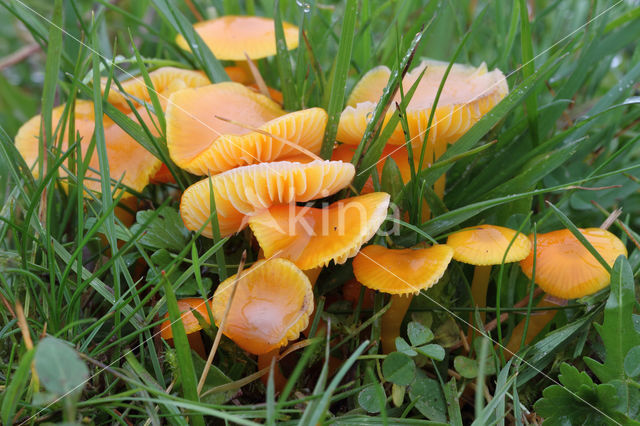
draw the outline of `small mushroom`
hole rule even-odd
[[[527,237],[509,228],[484,224],[463,229],[450,235],[447,240],[447,245],[454,249],[453,259],[468,264],[476,265],[471,287],[473,303],[483,309],[486,305],[487,292],[492,265],[498,265],[504,263],[518,262],[528,256],[531,249],[531,243]],[[486,314],[481,311],[480,316],[484,322]]]
[[[320,150],[327,120],[327,113],[319,107],[287,113],[277,104],[263,95],[255,92],[240,84],[227,82],[179,91],[171,95],[166,113],[167,127],[167,144],[171,158],[180,167],[194,174],[202,175],[215,174],[240,166],[273,161],[285,160],[306,151],[317,154]]]
[[[160,168],[162,163],[107,116],[103,115],[103,121],[106,149],[109,165],[109,170],[112,181],[121,181],[124,186],[140,193]],[[39,145],[46,143],[40,139],[41,116],[37,115],[25,123],[19,130],[15,138],[15,145],[36,178],[39,174],[37,166],[39,151]],[[86,155],[92,139],[95,127],[94,103],[86,100],[78,100],[75,104],[75,133],[80,135],[81,154]],[[83,183],[86,189],[97,192],[101,192],[101,185],[100,166],[97,150],[94,149],[89,161],[89,167],[86,171]],[[66,106],[62,105],[52,109],[52,129],[63,128],[60,123]],[[68,136],[69,122],[64,127],[65,132],[62,136],[61,151],[65,152],[68,148]],[[144,107],[139,107],[138,112],[146,123],[151,123],[151,118]],[[67,177],[67,172],[61,167],[58,174],[62,177]],[[122,198],[133,196],[126,191]],[[62,180],[63,185],[67,187],[68,181]],[[132,112],[129,117],[136,120]],[[68,159],[64,162],[68,166]]]
[[[329,196],[346,187],[352,180],[355,170],[352,164],[338,161],[313,161],[305,164],[282,161],[271,163],[264,163],[241,167],[207,178],[188,187],[183,194],[180,206],[180,213],[187,229],[197,231],[208,221],[211,213],[210,203],[211,189],[214,195],[221,235],[228,236],[244,228],[247,224],[248,216],[277,204],[287,204],[295,202],[304,202]],[[202,235],[212,238],[211,223],[204,228]]]
[[[194,29],[210,49],[217,59],[224,60],[245,61],[247,55],[250,59],[255,60],[275,55],[277,53],[275,31],[275,24],[272,19],[255,16],[233,16],[229,15],[194,24]],[[283,22],[283,26],[286,44],[288,49],[297,49],[299,39],[298,28],[291,24]],[[183,35],[177,35],[176,40],[177,45],[186,50],[191,50]]]
[[[535,258],[535,282],[547,293],[537,306],[542,307],[547,306],[551,307],[566,304],[568,299],[579,298],[595,293],[610,284],[610,274],[568,229],[564,229],[536,235],[536,252],[531,251],[527,257],[519,263],[526,277],[532,278]],[[627,256],[626,247],[615,235],[601,228],[578,229],[582,234],[611,267],[614,263],[617,257],[621,255]],[[556,309],[531,315],[524,343],[529,344],[535,337],[557,313]],[[506,346],[507,350],[505,355],[508,359],[519,350],[524,331],[525,319],[515,327]],[[529,238],[533,247],[533,234]]]
[[[295,205],[295,204],[275,206],[249,217],[249,224],[267,258],[274,256],[288,259],[304,270],[328,265],[332,260],[338,264],[344,263],[348,258],[355,256],[362,245],[372,238],[386,218],[390,198],[389,194],[378,192],[340,200],[324,208],[315,208]]]
[[[395,350],[395,340],[400,334],[400,328],[414,294],[431,287],[438,282],[444,274],[453,255],[453,249],[446,245],[436,245],[426,248],[391,249],[378,245],[369,245],[361,250],[359,254],[354,258],[353,269],[356,279],[363,285],[371,289],[391,294],[391,305],[382,318],[381,342],[384,353],[389,353]]]
[[[289,341],[297,339],[301,332],[307,327],[309,318],[314,308],[312,287],[306,275],[290,261],[283,259],[258,260],[252,267],[242,272],[238,280],[235,274],[220,284],[213,297],[211,306],[216,325],[221,324],[232,294],[234,284],[237,285],[222,332],[244,350],[252,354],[258,355],[258,365],[260,369],[270,366],[273,357],[277,356],[281,347],[286,346]],[[286,381],[277,368],[274,374],[277,388],[281,388]]]
[[[178,307],[181,314],[181,320],[189,341],[191,348],[203,358],[206,358],[204,346],[200,332],[202,326],[199,320],[192,312],[192,310],[196,311],[210,325],[209,317],[206,305],[207,301],[201,298],[185,298],[177,301]],[[160,331],[162,339],[166,340],[173,346],[173,334],[170,320],[168,319],[160,325]],[[168,314],[165,316],[168,318]]]

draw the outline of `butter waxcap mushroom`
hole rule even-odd
[[[194,24],[194,29],[210,49],[217,59],[224,60],[246,61],[245,53],[253,60],[271,56],[277,53],[274,21],[269,18],[254,16],[236,16],[228,15]],[[283,22],[285,40],[288,49],[294,49],[298,46],[299,36],[297,27],[291,24]],[[191,50],[182,35],[178,35],[176,39],[178,46],[186,50]]]
[[[547,293],[553,296],[566,299],[578,298],[595,293],[608,285],[610,281],[610,275],[598,261],[567,228],[542,234],[537,234],[536,238],[535,269],[535,282]],[[608,231],[600,228],[579,229],[582,234],[611,267],[614,263],[616,258],[621,255],[627,256],[627,250],[623,243],[614,235]],[[520,262],[521,269],[527,277],[532,278],[534,254],[532,250],[527,258]],[[529,237],[533,245],[533,236]]]
[[[446,244],[454,249],[453,258],[458,261],[474,265],[497,265],[502,263],[503,259],[505,263],[520,261],[529,255],[531,248],[531,243],[527,237],[509,228],[499,226],[483,224],[466,228],[450,234]],[[512,245],[510,242],[515,238]]]
[[[121,181],[122,185],[131,188],[135,191],[141,192],[159,170],[162,162],[148,151],[108,117],[104,115],[102,119],[103,123],[106,149],[109,166],[109,172],[112,182]],[[39,146],[45,142],[40,140],[41,115],[32,118],[22,125],[15,137],[15,146],[37,179],[39,171],[36,164],[39,156]],[[93,102],[86,100],[77,100],[75,104],[75,133],[80,135],[80,144],[83,160],[88,151],[95,129],[95,115]],[[101,192],[100,164],[97,151],[95,148],[88,162],[89,166],[85,173],[83,183],[86,189],[97,192]],[[61,151],[66,152],[69,146],[68,137],[69,122],[63,127],[61,122],[66,105],[62,105],[52,109],[52,129],[64,128],[65,132],[62,136]],[[151,117],[143,107],[139,107],[138,112],[144,121],[150,125]],[[62,177],[68,177],[68,172],[61,167],[58,174]],[[122,197],[132,196],[128,191]],[[63,178],[62,183],[67,186],[67,181]],[[137,120],[131,112],[130,118]],[[67,158],[65,165],[69,166]]]
[[[222,332],[245,350],[256,355],[266,354],[287,344],[291,340],[297,339],[301,331],[307,327],[309,319],[314,307],[312,287],[306,275],[290,261],[283,259],[258,260],[251,268],[241,272],[225,324]],[[236,274],[221,283],[212,298],[212,312],[217,326],[221,324],[236,281]]]
[[[181,168],[198,175],[216,174],[236,167],[264,162],[285,160],[289,157],[298,156],[305,150],[317,155],[320,151],[328,114],[322,108],[314,108],[288,113],[272,100],[238,83],[227,82],[174,92],[170,97],[166,112],[167,130],[167,146],[172,160]]]
[[[292,205],[278,205],[249,217],[249,224],[267,258],[274,256],[291,260],[300,268],[305,270],[328,265],[332,260],[339,264],[343,263],[349,258],[355,256],[362,245],[372,238],[386,218],[390,199],[389,193],[377,192],[340,200],[324,208],[316,208]]]
[[[351,181],[355,173],[354,166],[350,163],[344,163],[340,161],[320,161],[316,160],[305,164],[282,161],[271,163],[264,163],[236,168],[200,181],[187,188],[183,194],[180,206],[180,213],[187,229],[197,231],[208,221],[211,213],[210,202],[211,191],[213,192],[221,235],[225,237],[244,228],[250,215],[278,204],[287,204],[295,202],[304,202],[329,196],[346,187]],[[212,237],[211,223],[204,228],[202,235]]]
[[[453,143],[501,100],[508,92],[508,86],[504,74],[499,70],[488,71],[485,63],[477,68],[460,64],[454,64],[447,78],[437,105],[429,135],[429,142],[439,144]],[[373,69],[363,76],[354,89],[341,116],[337,136],[340,142],[357,145],[361,140],[368,123],[368,119],[390,78],[391,72],[387,67],[381,66]],[[402,84],[405,94],[417,80],[421,73],[426,70],[406,109],[406,114],[410,137],[414,140],[414,145],[420,145],[427,128],[429,118],[441,80],[444,76],[448,63],[429,60],[423,62],[404,77]],[[407,141],[399,123],[387,143],[402,146]],[[384,124],[389,121],[395,112],[392,106],[385,117]],[[399,93],[394,101],[401,102]],[[436,154],[443,149],[436,149]]]
[[[391,305],[382,318],[381,340],[383,351],[389,353],[395,350],[395,340],[399,336],[402,322],[410,305],[413,295],[436,284],[444,274],[451,260],[454,250],[446,245],[436,245],[426,248],[391,249],[378,245],[369,245],[360,251],[353,261],[353,269],[356,279],[363,285],[371,289],[386,293],[391,294]]]

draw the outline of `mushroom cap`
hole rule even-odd
[[[178,307],[181,314],[181,319],[185,329],[186,334],[190,334],[198,331],[202,329],[200,323],[191,310],[197,311],[208,324],[209,322],[209,318],[206,305],[207,301],[201,298],[185,298],[177,301]],[[174,338],[171,326],[171,321],[168,319],[160,325],[161,337],[166,340]],[[169,318],[169,313],[165,317]]]
[[[595,293],[608,285],[610,281],[610,275],[591,253],[580,242],[568,229],[566,229],[536,235],[536,260],[535,281],[544,291],[553,296],[565,299],[578,298]],[[579,230],[609,265],[613,265],[617,257],[621,255],[627,256],[627,250],[623,243],[614,235],[604,229],[596,228],[587,228]],[[534,254],[532,250],[528,257],[520,262],[521,269],[527,277],[532,278]],[[530,238],[533,247],[533,234]]]
[[[209,80],[202,71],[195,71],[172,67],[163,67],[149,72],[149,77],[152,83],[153,88],[157,93],[158,99],[163,108],[165,108],[170,94],[176,91],[188,88],[194,88],[210,84]],[[141,106],[137,99],[150,102],[150,97],[148,89],[142,76],[133,77],[121,83],[122,92],[115,83],[112,83],[108,95],[108,102],[124,112],[130,112],[131,110],[126,100],[129,100],[137,107]],[[106,87],[106,78],[103,78],[102,87],[103,94]],[[124,95],[126,94],[131,95],[133,98]]]
[[[325,208],[314,208],[294,205],[278,205],[249,217],[249,224],[266,258],[275,257],[288,259],[304,270],[327,265],[333,260],[337,264],[344,263],[347,259],[356,255],[361,246],[372,237],[386,218],[390,198],[389,194],[378,192],[340,200]]]
[[[531,250],[531,243],[527,237],[509,228],[499,226],[485,224],[466,228],[449,235],[446,244],[454,249],[453,258],[460,262],[475,265],[498,265],[503,263],[503,256],[505,263],[517,262],[527,257]],[[512,240],[514,240],[513,244],[509,247]]]
[[[353,269],[356,279],[366,287],[386,293],[399,295],[414,294],[431,287],[443,276],[453,256],[453,249],[446,245],[436,245],[426,248],[391,249],[378,245],[369,245],[361,250],[359,254],[354,258]]]
[[[500,70],[487,71],[485,63],[477,68],[468,65],[454,64],[449,74],[437,105],[429,136],[429,142],[453,143],[490,110],[509,92],[506,78]],[[373,69],[364,75],[353,91],[341,116],[336,139],[344,143],[357,145],[361,140],[371,115],[390,77],[390,70],[382,65]],[[410,136],[415,146],[421,143],[428,124],[429,118],[437,91],[448,64],[437,61],[424,61],[404,77],[402,85],[406,94],[423,70],[427,69],[407,107],[406,113]],[[389,144],[400,145],[407,143],[402,128],[399,123],[388,141]],[[395,112],[393,103],[383,120],[385,126]],[[394,100],[400,103],[400,93]]]
[[[142,191],[159,169],[162,163],[109,118],[104,114],[103,122],[110,176],[112,180],[119,181],[122,177],[122,184],[136,191]],[[19,130],[15,138],[15,145],[36,178],[38,177],[38,169],[36,165],[39,153],[41,116],[37,115],[26,122]],[[87,153],[95,128],[95,117],[93,102],[85,100],[77,100],[75,106],[75,133],[80,135],[80,143],[83,156]],[[94,149],[83,182],[86,189],[97,192],[101,192],[100,174],[96,172],[100,167],[97,149]],[[52,129],[57,129],[60,124],[65,106],[61,105],[52,110]],[[64,153],[68,148],[68,137],[69,125],[65,123],[61,149]],[[153,129],[150,116],[144,107],[139,107],[138,112],[146,123]],[[68,175],[64,169],[60,168],[59,173],[62,178]],[[132,112],[128,117],[137,120]],[[68,185],[67,180],[61,180],[64,186]],[[132,196],[129,192],[125,192],[124,197]],[[56,134],[57,141],[60,134]],[[65,163],[68,167],[68,159]]]
[[[194,28],[218,60],[225,60],[246,61],[245,53],[253,60],[275,55],[277,53],[274,21],[268,18],[253,16],[234,16],[228,15],[211,20],[194,23]],[[298,47],[299,36],[297,27],[289,23],[283,22],[285,40],[288,49],[294,49]],[[177,35],[176,44],[187,51],[191,49],[182,35]]]
[[[236,290],[223,331],[224,334],[245,350],[253,354],[260,355],[286,345],[291,340],[297,339],[301,331],[307,327],[309,318],[314,308],[312,287],[306,275],[291,262],[283,259],[259,260],[250,268],[242,272]],[[233,291],[236,274],[220,284],[212,298],[212,310],[215,322],[219,327]]]
[[[221,235],[228,236],[244,228],[247,223],[246,216],[278,204],[286,204],[294,202],[303,202],[326,197],[346,187],[353,178],[355,170],[352,164],[335,161],[316,161],[304,164],[287,162],[264,163],[236,168],[210,178],[214,196]],[[181,199],[180,212],[186,227],[190,230],[197,231],[208,220],[211,212],[210,205],[210,192],[209,177],[192,185],[185,190]],[[211,226],[209,222],[201,234],[212,238]]]
[[[270,99],[238,83],[225,82],[177,92],[171,95],[166,113],[167,129],[167,144],[171,158],[180,167],[194,174],[202,175],[219,173],[239,166],[286,159],[287,157],[300,154],[299,150],[275,138],[216,118],[217,116],[235,121],[285,139],[292,143],[317,154],[320,150],[327,120],[327,113],[322,108],[312,108],[287,114],[280,106]]]

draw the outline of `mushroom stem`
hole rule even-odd
[[[187,335],[190,347],[203,359],[207,357],[204,347],[204,345],[200,331],[195,332]]]
[[[491,265],[482,265],[480,266],[476,266],[474,270],[474,274],[471,286],[471,292],[474,304],[480,308],[486,307],[486,302],[488,285],[491,272]],[[483,323],[485,322],[486,314],[484,311],[479,313]]]
[[[395,340],[400,334],[400,327],[411,303],[413,296],[411,293],[408,295],[391,295],[391,305],[387,311],[382,317],[381,337],[382,349],[385,354],[392,352],[396,349]]]
[[[524,345],[528,345],[546,326],[555,316],[559,310],[553,309],[543,311],[537,311],[530,316],[526,336],[524,340]],[[517,324],[512,333],[508,342],[505,347],[505,357],[507,361],[516,353],[520,350],[523,335],[526,322],[526,317]],[[567,300],[554,297],[547,294],[540,301],[536,306],[539,307],[555,307],[567,305]]]
[[[277,392],[282,390],[287,383],[287,379],[282,373],[278,364],[279,348],[276,348],[271,351],[261,355],[258,355],[258,369],[260,370],[271,367],[272,359],[275,358],[273,374],[275,388]],[[268,384],[269,375],[267,373],[261,377],[261,380],[266,387]]]

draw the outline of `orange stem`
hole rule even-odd
[[[261,370],[265,368],[269,368],[273,359],[275,358],[274,368],[273,372],[274,382],[276,392],[281,391],[287,383],[287,379],[282,373],[279,366],[278,361],[279,349],[277,348],[269,352],[258,356],[258,369]],[[266,387],[268,384],[269,375],[267,373],[261,377],[261,380]]]
[[[408,295],[391,295],[391,305],[387,311],[382,317],[381,338],[383,353],[387,354],[396,350],[395,341],[400,334],[400,330],[402,322],[411,303],[413,296],[412,294]]]

